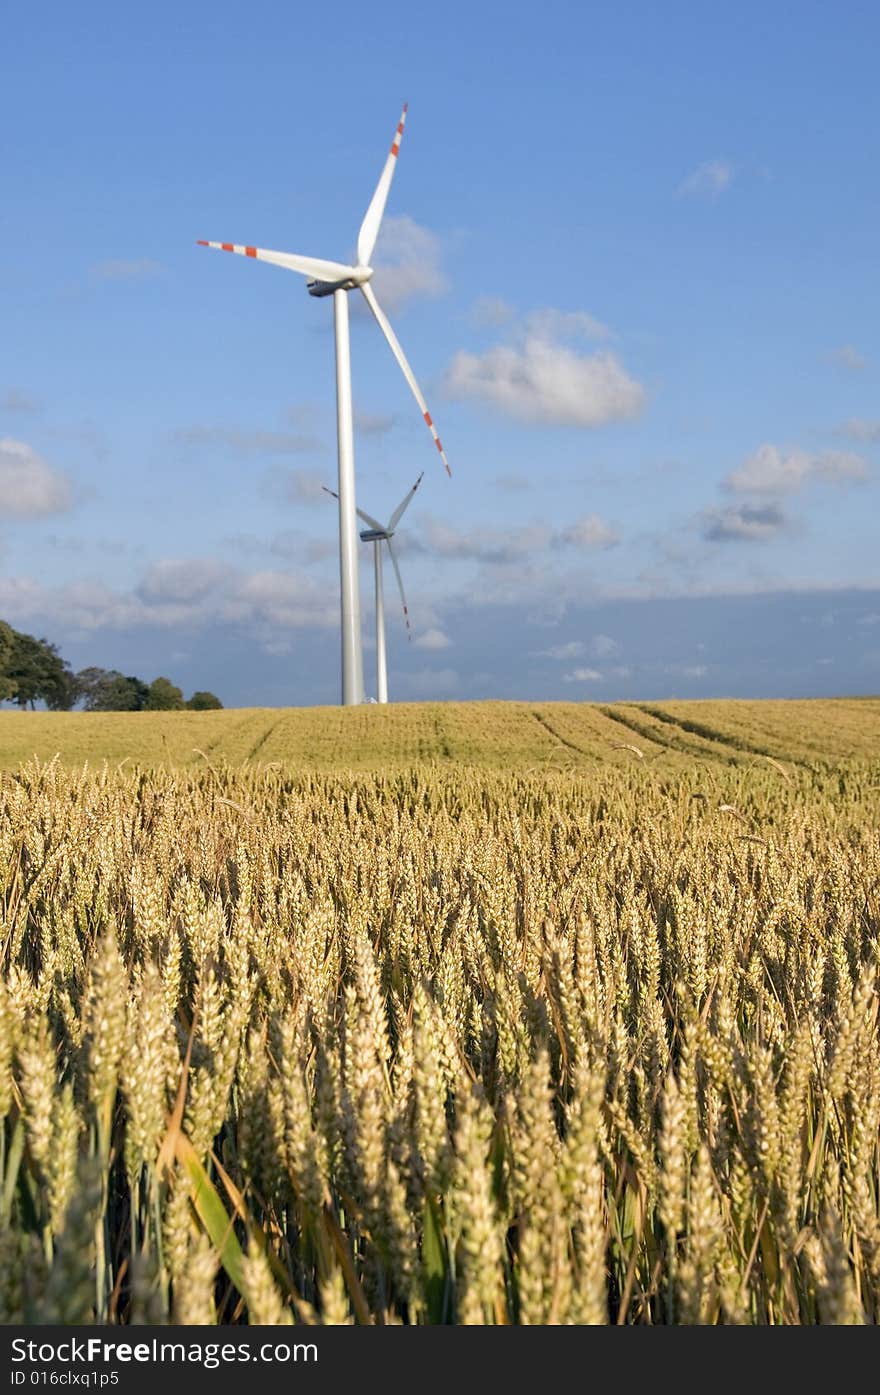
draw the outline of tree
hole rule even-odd
[[[76,682],[68,664],[61,658],[56,647],[46,640],[12,630],[12,641],[5,677],[6,686],[12,685],[12,692],[6,694],[22,708],[29,705],[33,708],[37,701],[43,701],[50,710],[68,710],[76,699]]]
[[[132,675],[126,676],[115,670],[106,670],[99,667],[89,667],[79,672],[75,678],[76,695],[83,703],[86,711],[100,712],[117,711],[140,711],[146,707],[150,690],[143,681]]]
[[[223,703],[212,692],[199,690],[193,693],[185,706],[190,710],[218,710],[223,708]]]
[[[6,622],[0,621],[0,701],[12,699],[15,695],[16,687],[15,681],[10,675],[15,643],[15,632]]]
[[[147,710],[158,711],[180,710],[185,707],[182,690],[171,683],[169,679],[160,676],[155,679],[149,687],[146,705]]]

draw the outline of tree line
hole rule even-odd
[[[74,672],[53,643],[17,631],[4,621],[0,621],[0,701],[9,701],[24,709],[42,702],[51,710],[64,711],[80,705],[87,711],[159,711],[220,709],[224,705],[212,692],[195,691],[187,701],[181,689],[162,675],[148,684],[136,676],[94,666]]]

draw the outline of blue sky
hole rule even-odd
[[[137,12],[99,3],[23,7],[6,18],[2,109],[6,195],[0,213],[0,616],[54,640],[75,668],[93,663],[215,690],[228,705],[336,701],[339,681],[336,516],[320,485],[336,481],[331,302],[310,300],[299,276],[196,248],[196,238],[231,240],[337,259],[349,259],[404,99],[410,110],[373,282],[423,387],[455,473],[449,481],[378,328],[357,311],[352,334],[358,500],[371,514],[387,515],[422,469],[426,478],[398,536],[415,637],[408,645],[395,598],[388,589],[390,696],[594,698],[873,692],[880,689],[880,568],[877,557],[880,442],[876,57],[880,16],[874,4],[776,4],[462,5],[379,14],[342,2],[324,17],[284,4],[156,4]],[[368,691],[372,691],[370,555],[362,550],[362,600]]]

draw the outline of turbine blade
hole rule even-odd
[[[356,275],[355,268],[339,263],[255,247],[221,242],[198,240],[198,245],[234,253],[292,270],[311,278],[331,283],[349,279]]]
[[[376,520],[359,508],[356,508],[357,515],[371,528],[382,533],[382,525]],[[339,496],[336,492],[322,485],[322,490],[338,501]]]
[[[407,631],[408,639],[412,639],[410,620],[401,574],[396,555],[390,538],[386,538],[389,553],[395,573],[400,594]]]
[[[359,508],[356,511],[358,516],[374,531],[383,532],[383,526],[374,518]]]
[[[451,470],[437,432],[418,384],[399,343],[369,284],[363,283],[360,288],[391,349],[416,400],[442,459],[447,473],[451,478]]]
[[[422,472],[415,483],[407,493],[402,501],[392,515],[387,527],[387,532],[393,533],[396,527],[417,491],[425,472]]]
[[[358,237],[357,248],[358,263],[362,266],[368,266],[375,246],[394,172],[405,123],[408,104],[404,104],[402,113],[389,154],[361,226]]]

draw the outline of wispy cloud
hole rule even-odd
[[[830,352],[827,357],[827,361],[849,372],[857,374],[865,370],[868,362],[861,353],[851,344],[846,344],[837,347]]]
[[[388,433],[394,425],[395,419],[393,414],[382,415],[363,412],[356,410],[354,414],[354,424],[356,429],[360,434],[368,436],[380,436]]]
[[[513,330],[510,343],[498,345],[479,355],[459,349],[448,368],[443,386],[450,397],[482,401],[508,416],[523,422],[593,428],[615,420],[631,419],[642,410],[645,390],[627,374],[617,356],[608,350],[584,352],[570,342],[577,339],[607,337],[607,329],[586,312],[545,308],[532,312]]]
[[[528,490],[533,487],[534,481],[526,474],[512,471],[496,476],[493,481],[495,487],[507,493],[516,493]]]
[[[36,413],[41,410],[42,404],[32,396],[15,388],[7,388],[0,396],[0,407],[8,412],[27,413]]]
[[[728,475],[723,482],[723,487],[730,491],[780,495],[794,493],[811,481],[818,480],[839,484],[862,480],[868,475],[865,463],[857,454],[841,451],[811,453],[796,447],[783,448],[765,442],[741,466]]]
[[[510,323],[515,319],[516,313],[513,307],[507,301],[500,297],[480,296],[473,305],[470,314],[471,321],[478,328],[497,328]]]
[[[39,517],[64,512],[72,508],[72,493],[67,476],[51,467],[28,443],[3,436],[0,440],[0,516],[27,517]]]
[[[744,504],[706,510],[701,516],[702,535],[709,542],[748,541],[752,542],[769,540],[778,535],[786,526],[786,518],[781,508],[776,503],[758,504]]]
[[[691,679],[701,679],[706,677],[709,671],[708,666],[704,664],[672,664],[663,666],[663,672],[673,676],[679,676]]]
[[[409,550],[426,551],[447,558],[498,564],[514,562],[548,546],[553,536],[553,530],[541,523],[505,529],[483,526],[466,529],[455,528],[447,524],[429,519],[423,526],[423,542],[413,539],[408,543]]]
[[[589,667],[577,667],[571,671],[563,674],[563,680],[567,683],[577,682],[578,683],[593,683],[601,680],[603,676],[600,670]]]
[[[583,517],[560,531],[557,538],[563,543],[577,547],[595,549],[606,549],[616,545],[619,541],[619,533],[597,515],[591,514]]]
[[[875,442],[880,441],[880,419],[851,418],[838,429],[837,434],[848,439],[863,442]]]
[[[432,669],[426,668],[410,673],[400,673],[396,679],[396,685],[404,695],[422,699],[437,699],[455,694],[461,687],[461,677],[457,670],[448,667],[443,669]]]
[[[210,425],[192,425],[176,429],[171,434],[171,439],[177,444],[189,447],[202,447],[219,448],[231,454],[300,454],[316,449],[319,443],[314,437],[297,433]]]
[[[165,274],[167,269],[162,263],[149,258],[131,259],[112,259],[101,262],[90,267],[89,274],[92,280],[103,282],[143,281],[156,278]]]
[[[313,505],[330,502],[324,491],[325,480],[316,470],[276,466],[266,472],[262,482],[264,490],[269,496],[286,503]]]
[[[606,658],[618,652],[620,646],[613,638],[604,634],[598,634],[591,637],[588,643],[582,640],[573,640],[535,652],[536,657],[547,657],[559,661],[565,661],[588,655],[596,659]]]
[[[435,297],[443,294],[449,287],[441,266],[441,243],[436,234],[407,215],[384,217],[373,261],[375,272],[372,285],[384,309],[390,312],[399,309],[406,301],[419,297]]]
[[[527,335],[533,336],[546,341],[569,341],[578,339],[603,340],[610,337],[610,330],[600,321],[585,311],[564,311],[550,306],[533,311],[526,315],[524,322]]]
[[[462,530],[432,519],[424,521],[422,535],[406,535],[401,539],[404,551],[429,553],[453,559],[472,560],[491,565],[504,565],[519,561],[549,548],[565,547],[584,550],[604,550],[616,544],[619,537],[612,528],[596,515],[590,515],[562,529],[555,529],[541,522],[504,529],[485,525]]]
[[[736,171],[732,163],[725,159],[713,159],[702,163],[693,170],[680,184],[678,190],[679,194],[716,197],[729,189],[735,177]]]
[[[427,650],[438,651],[450,648],[452,642],[446,634],[438,628],[432,628],[418,636],[414,642],[415,646]]]
[[[535,651],[537,657],[547,657],[559,661],[565,661],[581,657],[586,653],[586,646],[582,640],[573,640],[542,650]]]
[[[263,556],[267,553],[285,560],[303,564],[319,563],[336,556],[338,545],[336,540],[328,537],[314,537],[299,529],[284,529],[267,538],[243,533],[228,535],[222,539],[222,546],[245,555]],[[322,500],[327,498],[322,494]]]

